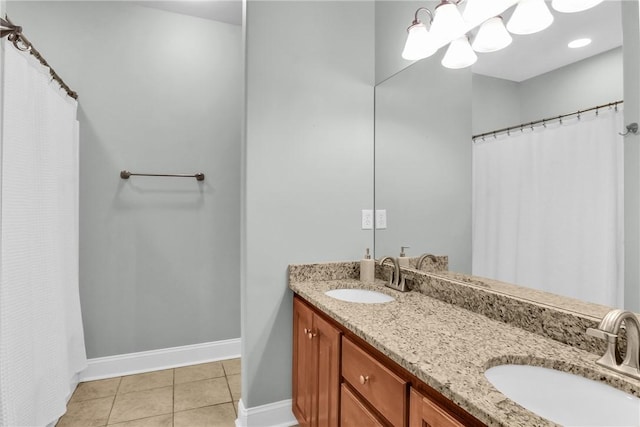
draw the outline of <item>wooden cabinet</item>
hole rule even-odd
[[[340,349],[340,331],[322,318],[301,300],[297,298],[294,300],[293,321],[293,411],[301,426],[318,427],[337,427],[339,423]]]
[[[400,366],[366,342],[336,322],[325,316],[296,295],[294,299],[293,348],[293,412],[302,427],[363,427],[367,426],[418,427],[484,427],[482,423]]]
[[[409,427],[464,427],[464,425],[458,421],[450,414],[439,406],[429,398],[421,394],[412,388],[410,394],[410,416]]]

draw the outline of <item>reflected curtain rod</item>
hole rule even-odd
[[[0,38],[8,37],[6,39],[13,44],[15,48],[21,51],[27,51],[37,59],[41,64],[49,69],[50,76],[63,88],[70,97],[77,100],[78,94],[69,87],[35,48],[31,42],[26,38],[22,32],[22,27],[13,24],[6,14],[4,19],[0,17]]]
[[[510,133],[511,131],[518,130],[522,131],[526,128],[534,128],[532,127],[542,125],[546,127],[546,123],[551,123],[557,120],[561,122],[565,118],[575,116],[579,118],[582,113],[593,111],[595,110],[597,115],[599,109],[615,107],[617,111],[617,106],[625,101],[621,100],[601,105],[583,110],[561,115],[539,120],[526,123],[479,134],[472,136],[472,141],[474,142],[479,138],[483,139],[488,136],[496,137],[499,134]]]

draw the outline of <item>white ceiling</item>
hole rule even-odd
[[[554,20],[551,26],[539,33],[528,35],[513,35],[512,45],[498,52],[478,54],[478,61],[472,67],[472,71],[476,73],[519,82],[620,46],[622,45],[621,1],[608,0],[589,10],[571,14],[557,12],[550,7]],[[594,41],[587,47],[572,50],[566,46],[571,40],[588,37]],[[503,15],[506,23],[513,10],[512,7]]]
[[[135,3],[144,6],[181,14],[188,15],[235,25],[241,25],[242,21],[242,0],[178,0],[168,1],[142,0],[133,2]]]

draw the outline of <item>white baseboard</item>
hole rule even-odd
[[[235,423],[237,427],[281,427],[296,426],[298,422],[292,412],[292,400],[290,399],[251,408],[245,408],[243,401],[240,400],[238,406],[238,418]]]
[[[234,339],[169,348],[133,353],[104,357],[89,359],[87,368],[80,375],[80,381],[88,381],[109,378],[183,366],[240,357],[240,338]]]

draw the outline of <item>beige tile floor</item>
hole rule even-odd
[[[57,427],[98,427],[102,426],[127,427],[212,427],[233,426],[237,415],[237,404],[240,397],[240,358],[224,361],[208,363],[102,380],[80,383],[67,405],[67,413],[57,422]]]

